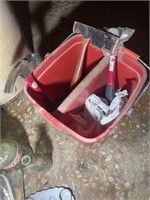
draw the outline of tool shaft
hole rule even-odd
[[[110,58],[109,64],[108,79],[106,87],[105,96],[105,98],[109,101],[107,102],[111,102],[115,96],[115,85],[114,87],[115,83],[115,71],[116,65],[115,67],[116,63],[116,57],[115,55],[111,55]]]
[[[81,49],[80,56],[78,60],[77,67],[76,65],[75,70],[70,84],[70,88],[74,87],[78,82],[80,79],[82,74],[84,61],[86,53],[86,52],[88,45],[88,44],[90,40],[89,38],[83,38],[82,40],[82,44]]]

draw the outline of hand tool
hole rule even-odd
[[[35,68],[36,67],[35,58],[35,54],[31,52],[32,53],[29,53],[14,66],[10,72],[7,79],[4,90],[5,93],[11,93],[13,92],[13,88],[16,80],[19,75],[23,78],[24,78],[28,77]]]
[[[118,47],[120,46],[131,37],[134,32],[134,30],[126,27],[124,28],[119,27],[117,28],[111,28],[97,29],[93,27],[75,21],[73,27],[73,33],[78,33],[82,34],[84,38],[91,38],[92,44],[105,51],[105,54],[109,56],[110,58],[109,66],[108,79],[106,86],[105,96],[109,103],[110,102],[111,102],[114,97],[115,85],[115,65],[117,57],[118,51]]]
[[[111,70],[108,74],[108,82],[106,88],[106,97],[109,97],[106,99],[110,99],[109,96],[111,97],[113,96],[114,98],[114,86],[112,86],[112,83],[114,83],[114,72],[113,74],[114,68],[113,70],[114,66],[115,58],[113,54],[119,42],[119,36],[116,35],[111,32],[112,31],[108,32],[108,30],[97,29],[93,27],[86,25],[82,23],[78,22],[75,21],[73,27],[73,33],[77,33],[82,34],[83,37],[86,38],[90,38],[92,43],[92,44],[101,49],[104,50],[104,54],[108,55],[112,55],[110,58],[109,70]]]
[[[123,45],[123,43],[129,39],[132,35],[134,32],[134,30],[126,27],[124,28],[119,27],[117,28],[110,28],[106,30],[111,33],[118,36],[119,37],[119,41],[113,52],[110,55],[109,68],[108,75],[108,79],[105,92],[105,97],[109,103],[114,99],[115,95],[115,74],[116,64],[119,48],[119,47]]]

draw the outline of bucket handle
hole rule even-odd
[[[146,82],[143,87],[140,94],[139,95],[136,99],[133,104],[129,109],[127,113],[127,116],[130,116],[132,113],[135,107],[143,95],[150,85],[150,81],[149,80],[147,81]],[[141,63],[145,68],[148,68],[146,69],[150,71],[150,67],[142,60],[139,58],[136,60]]]

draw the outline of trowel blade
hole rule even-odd
[[[116,36],[104,30],[98,29],[95,28],[79,22],[75,21],[73,27],[73,33],[77,33],[82,34],[83,37],[86,38],[90,38],[92,42],[92,44],[98,47],[99,48],[101,48],[110,52],[113,52],[115,49],[119,41],[119,37]]]

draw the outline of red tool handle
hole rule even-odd
[[[112,55],[110,57],[109,68],[108,75],[108,79],[105,92],[105,97],[109,103],[114,99],[115,95],[115,71],[116,65],[115,67],[116,61],[116,56]]]
[[[70,88],[74,87],[80,79],[82,74],[84,60],[88,44],[90,40],[89,38],[83,38],[82,41],[82,45],[79,60],[78,58],[78,62],[73,75],[70,85]]]

